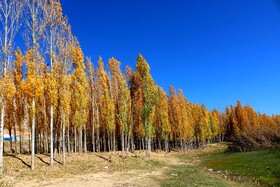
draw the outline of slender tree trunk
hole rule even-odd
[[[108,146],[108,151],[111,152],[111,145],[110,147],[111,142],[110,139],[111,141],[111,136],[109,130],[107,134],[108,134],[108,140],[107,138]],[[105,141],[105,143],[106,143],[106,142]]]
[[[92,94],[92,151],[95,152],[95,128],[94,124],[95,120],[94,115],[95,115],[94,110],[95,110],[94,103],[94,97]]]
[[[82,150],[82,145],[83,147],[82,140],[82,125],[80,125],[79,130],[79,151],[81,154]]]
[[[128,156],[129,146],[130,142],[129,144],[130,140],[130,136],[128,134],[126,137],[126,159]]]
[[[37,123],[38,125],[38,121],[36,121],[38,119],[35,119],[35,154],[38,152],[39,146],[38,148],[39,142],[38,144],[39,140],[39,132],[37,127],[38,127]]]
[[[104,130],[103,137],[103,150],[105,153],[107,149],[106,148],[106,135]]]
[[[129,136],[131,143],[131,151],[134,152],[135,151],[135,147],[133,133],[130,138],[130,136]]]
[[[58,137],[59,130],[58,125],[56,120],[55,127],[54,142],[54,153],[53,158],[56,159],[57,158],[58,146],[58,140],[59,142]]]
[[[147,157],[149,157],[151,156],[151,138],[149,137],[146,138],[147,144],[147,153],[146,151]]]
[[[4,144],[4,123],[5,109],[4,98],[2,98],[2,103],[1,114],[1,118],[0,133],[0,174],[3,175],[4,168],[3,167],[3,160]]]
[[[116,151],[116,130],[114,130],[113,133],[113,151]]]
[[[84,124],[84,153],[87,153],[87,135],[86,124]]]
[[[22,127],[20,133],[20,153],[23,154],[24,152],[24,127]]]
[[[58,143],[59,143],[58,148],[58,154],[61,154],[62,152],[62,123],[61,121],[60,126],[59,136]]]
[[[53,105],[51,105],[50,108],[50,165],[53,166],[54,155],[53,152],[54,154],[53,147]]]
[[[77,153],[77,133],[76,126],[74,126],[74,152]]]
[[[14,109],[13,113],[14,125],[13,126],[14,130],[15,144],[15,153],[19,153],[17,151],[17,140],[16,125],[17,122],[16,117],[16,111],[15,113],[16,107],[16,101],[14,98],[13,103],[15,111]]]
[[[34,161],[35,157],[35,98],[32,98],[32,129],[31,133],[32,137],[31,140],[32,138],[31,154],[31,170],[34,170],[35,168],[35,159]]]
[[[121,133],[121,137],[122,151],[122,155],[124,155],[125,145],[125,139],[124,134],[124,130],[122,130]]]
[[[68,151],[68,153],[70,153],[70,132],[69,132],[70,130],[69,130],[70,129],[68,124],[68,127],[67,127],[67,151]],[[68,123],[69,124],[69,123]]]
[[[161,140],[158,140],[158,146],[160,151],[162,151]]]
[[[166,138],[165,141],[165,155],[166,157],[169,151],[168,138]]]
[[[96,129],[97,133],[96,136],[97,134],[96,140],[97,148],[97,152],[100,152],[100,136],[99,121],[99,108],[97,104],[96,109],[96,117],[97,121],[96,125],[97,125]]]
[[[62,126],[62,148],[63,146],[62,151],[62,163],[64,167],[65,165],[65,151],[66,153],[65,147],[66,149],[65,142],[65,124],[63,121]]]
[[[10,153],[13,153],[12,142],[12,129],[10,128],[7,130],[9,131],[10,141],[9,139],[10,147]]]

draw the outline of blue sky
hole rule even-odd
[[[169,0],[83,0],[77,1],[61,0],[64,12],[68,16],[73,32],[78,38],[85,54],[90,57],[96,63],[99,54],[105,63],[113,56],[121,62],[123,70],[127,64],[134,68],[137,56],[140,52],[144,56],[150,65],[153,79],[168,92],[169,85],[183,89],[185,95],[188,100],[195,103],[204,103],[208,109],[215,109],[222,110],[230,104],[236,104],[237,98],[244,104],[248,104],[258,111],[269,114],[276,113],[280,114],[280,1],[274,0]]]

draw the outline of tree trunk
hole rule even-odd
[[[111,151],[111,140],[110,142],[111,138],[111,134],[110,136],[111,133],[108,131],[107,135],[108,133],[108,140],[107,138],[108,145],[108,149],[110,153]],[[105,141],[105,143],[106,143],[106,142]]]
[[[32,135],[31,140],[32,138],[31,142],[32,140],[31,153],[31,170],[34,170],[35,168],[35,159],[34,161],[35,157],[35,98],[32,98],[32,126],[31,137]]]
[[[130,142],[129,144],[130,140],[130,136],[128,134],[126,137],[126,159],[128,156],[129,146]]]
[[[15,113],[16,107],[16,102],[14,98],[13,102],[14,108],[15,109],[13,113],[14,125],[13,124],[14,130],[15,144],[15,153],[19,153],[17,151],[17,140],[16,125],[16,120],[17,122],[16,117],[16,111]]]
[[[166,157],[169,151],[168,138],[166,138],[165,143],[165,155]]]
[[[77,153],[77,133],[76,126],[74,126],[74,152]]]
[[[103,150],[105,153],[107,149],[106,148],[106,137],[105,132],[104,130],[103,137],[103,143],[102,141],[103,145]]]
[[[24,152],[24,127],[22,127],[20,133],[20,153],[23,154]]]
[[[116,130],[114,130],[113,133],[113,151],[116,151]]]
[[[161,140],[158,140],[158,147],[160,151],[162,151]]]
[[[146,139],[147,144],[146,142],[147,146],[146,156],[149,157],[151,156],[151,139],[152,138],[148,137]]]
[[[135,150],[134,138],[132,134],[131,137],[129,136],[131,143],[131,151],[134,152]],[[129,142],[128,141],[128,143],[129,143]]]
[[[50,109],[50,163],[51,167],[53,164],[54,156],[53,152],[54,154],[53,149],[53,107],[51,104]]]
[[[95,122],[94,113],[95,108],[94,105],[94,96],[92,96],[92,152],[95,152],[95,131],[94,127],[95,129],[94,122]]]
[[[47,154],[48,154],[49,150],[48,152],[48,135],[47,128],[45,128],[44,133],[44,153]]]
[[[3,160],[4,144],[4,119],[5,111],[4,98],[2,98],[2,103],[1,114],[1,118],[0,133],[0,174],[3,175],[3,169],[4,171],[3,164]]]
[[[10,146],[10,153],[13,153],[12,142],[12,129],[10,128],[8,129],[10,138],[9,140]]]
[[[124,155],[125,147],[125,141],[124,132],[122,129],[121,135],[121,139],[122,151],[122,155]]]
[[[97,128],[96,126],[97,134],[96,140],[97,148],[97,152],[100,152],[100,136],[99,121],[99,108],[97,105],[96,110],[97,114],[96,112],[97,124]]]
[[[67,133],[67,150],[69,154],[70,152],[70,135],[69,130],[70,132],[69,124],[68,122]]]
[[[82,140],[82,125],[80,125],[79,130],[79,151],[81,154],[82,150],[82,145],[83,147]]]
[[[65,124],[63,121],[62,126],[62,165],[65,166],[65,151],[66,153],[65,147],[66,149],[65,142]]]
[[[62,146],[62,140],[63,142],[62,137],[62,132],[63,134],[62,130],[63,132],[62,125],[63,122],[61,122],[60,125],[60,129],[59,133],[60,131],[59,136],[59,137],[58,141],[59,139],[58,143],[59,141],[58,149],[58,154],[61,154],[62,152],[63,147]]]
[[[87,153],[87,137],[86,124],[84,124],[84,153]]]
[[[17,148],[17,135],[16,126],[15,124],[14,129],[15,143],[15,153],[18,153]]]
[[[58,147],[58,143],[59,139],[58,141],[58,135],[59,131],[57,130],[59,130],[57,122],[57,119],[56,121],[55,125],[56,123],[55,127],[54,142],[54,156],[53,156],[55,160],[57,157]]]

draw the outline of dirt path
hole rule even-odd
[[[15,187],[23,187],[30,186],[37,187],[41,186],[54,187],[82,187],[86,186],[88,187],[105,186],[103,187],[138,186],[159,186],[158,182],[154,179],[161,178],[166,168],[161,169],[157,169],[151,172],[141,171],[137,170],[133,170],[126,172],[119,172],[109,173],[105,172],[91,173],[83,175],[79,175],[71,178],[55,179],[47,181],[39,181],[35,180],[27,181],[19,181],[15,183]]]
[[[6,159],[7,168],[9,175],[6,176],[4,180],[0,185],[9,186],[24,187],[28,186],[35,187],[43,186],[52,187],[63,187],[67,186],[80,187],[86,186],[91,187],[101,186],[108,187],[135,186],[160,186],[160,182],[168,177],[167,173],[173,166],[186,165],[195,165],[191,159],[187,159],[183,162],[177,155],[179,153],[171,153],[166,157],[164,153],[153,153],[151,158],[147,159],[144,153],[139,152],[140,158],[121,159],[118,154],[102,154],[106,157],[110,157],[114,162],[110,163],[102,159],[91,154],[72,155],[68,157],[68,164],[64,167],[57,163],[54,167],[49,167],[47,163],[50,157],[39,155],[36,161],[37,165],[37,169],[33,172],[22,162],[30,160],[28,156],[21,155],[16,159],[12,157],[7,157]]]
[[[171,156],[165,157],[163,153],[155,153],[150,159],[146,159],[143,155],[141,158],[131,158],[127,160],[123,160],[117,156],[113,157],[114,163],[109,163],[95,156],[87,155],[77,155],[72,158],[68,158],[70,162],[79,159],[79,162],[72,166],[66,165],[70,168],[61,169],[58,163],[54,168],[51,168],[45,164],[38,163],[38,168],[32,175],[32,172],[28,173],[29,169],[25,167],[19,169],[22,175],[11,175],[6,177],[5,182],[0,184],[7,186],[25,187],[28,186],[37,187],[41,186],[54,187],[64,187],[66,186],[81,187],[85,186],[90,187],[102,186],[109,187],[132,186],[160,186],[160,179],[165,178],[165,172],[170,169],[169,165],[174,165],[181,164],[178,158]],[[81,168],[76,168],[76,164],[79,164],[87,169],[81,172]],[[10,166],[12,166],[21,164],[18,161]],[[88,160],[95,164],[89,166],[89,162],[85,162]],[[47,162],[48,157],[43,157],[42,159]],[[153,164],[162,163],[162,166],[154,165]],[[19,160],[11,160],[11,163],[17,161]],[[23,173],[27,173],[26,177]],[[30,159],[28,158],[20,158],[23,159]],[[118,168],[123,167],[123,170]],[[72,170],[70,174],[68,173]]]

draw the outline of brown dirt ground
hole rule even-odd
[[[35,171],[30,171],[30,155],[7,155],[4,157],[5,177],[1,179],[0,186],[16,186],[20,187],[33,186],[73,186],[77,187],[82,186],[115,186],[113,187],[122,186],[159,186],[158,179],[164,177],[164,172],[169,168],[165,167],[154,167],[148,163],[151,161],[156,161],[156,163],[181,164],[176,158],[171,156],[165,157],[165,152],[153,153],[151,158],[145,158],[145,152],[136,151],[137,159],[134,154],[129,154],[128,159],[121,158],[121,152],[109,153],[98,153],[101,155],[112,160],[112,162],[109,162],[91,153],[71,154],[66,156],[66,165],[62,167],[60,155],[55,161],[54,166],[50,167],[49,164],[49,155],[36,155],[35,160]]]
[[[103,186],[107,187],[134,186],[160,186],[159,182],[166,177],[166,171],[171,168],[168,166],[181,165],[199,165],[200,160],[190,159],[189,164],[187,161],[181,162],[177,155],[179,154],[176,152],[169,153],[167,157],[166,157],[164,152],[153,152],[151,158],[146,158],[145,152],[138,151],[129,154],[127,159],[123,158],[121,152],[105,153],[97,153],[104,157],[108,158],[113,162],[110,162],[92,153],[70,154],[66,156],[66,165],[62,167],[60,154],[55,160],[54,166],[49,166],[49,155],[36,155],[35,160],[35,171],[31,171],[30,166],[30,155],[18,155],[14,154],[4,156],[4,163],[5,175],[0,181],[0,186],[15,186],[21,187],[32,186],[37,187],[46,186],[51,187],[58,186],[77,187],[86,186],[90,187]],[[193,151],[188,151],[188,154],[192,155]],[[203,152],[208,151],[204,149]]]

